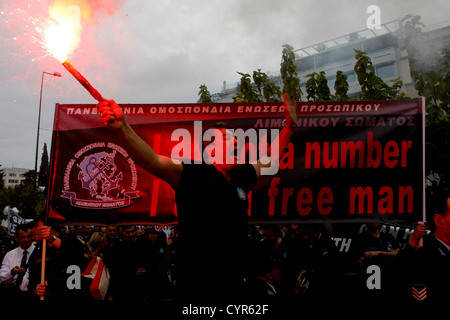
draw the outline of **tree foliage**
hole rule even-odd
[[[0,191],[0,208],[3,210],[6,206],[15,207],[21,212],[21,216],[25,218],[33,218],[40,212],[45,209],[45,196],[40,190],[35,187],[34,180],[34,170],[28,172],[29,179],[27,180],[31,183],[25,183],[18,185],[14,187],[2,188]]]
[[[200,90],[198,94],[199,96],[200,97],[198,102],[201,103],[211,103],[213,102],[211,94],[205,84],[202,84],[199,88]]]
[[[396,100],[409,99],[409,97],[404,93],[400,91],[402,85],[402,81],[398,79],[394,80],[392,86],[385,83],[383,79],[377,76],[375,68],[369,56],[365,52],[354,49],[356,53],[355,58],[357,61],[355,65],[354,70],[357,75],[358,81],[361,87],[361,94],[362,100]]]
[[[261,71],[261,69],[257,69],[259,70],[253,72],[253,80],[256,86],[258,94],[263,100],[267,102],[276,101],[280,101],[282,94],[279,86],[275,84],[270,80],[268,75]]]
[[[450,42],[446,41],[442,44],[442,48],[438,50],[427,45],[423,36],[421,27],[425,26],[420,21],[420,17],[409,15],[403,19],[404,23],[405,40],[404,46],[408,53],[408,57],[415,88],[420,96],[424,96],[426,103],[427,122],[426,125],[426,171],[428,183],[427,194],[432,194],[439,191],[450,192],[450,154],[449,150],[450,136],[450,116],[449,112],[450,92]]]
[[[267,74],[258,69],[258,70],[253,72],[253,76],[239,72],[237,73],[241,75],[240,84],[240,90],[233,99],[236,102],[260,102],[264,101],[266,102],[281,101],[281,96],[282,94],[280,88],[276,84],[272,82]]]
[[[332,100],[331,97],[331,93],[328,85],[328,81],[325,75],[325,72],[321,71],[320,73],[313,72],[305,77],[309,78],[306,82],[306,89],[307,97],[308,101],[328,101]]]
[[[23,218],[35,218],[37,214],[45,209],[45,197],[46,193],[36,186],[35,176],[36,178],[35,170],[29,170],[24,175],[24,179],[21,184],[15,186],[6,188],[3,184],[0,190],[0,210],[3,210],[6,206],[15,207],[20,211]],[[45,171],[45,161],[47,162],[47,178],[41,177],[38,179],[48,179],[48,154],[46,155],[46,145],[44,145],[44,151],[42,156],[42,160],[44,163],[44,167],[41,163],[41,172]],[[47,160],[44,160],[46,156]]]
[[[333,96],[333,100],[338,101],[346,101],[349,99],[347,95],[347,93],[349,89],[348,80],[347,82],[348,77],[347,75],[342,72],[342,71],[338,70],[336,73],[336,79],[334,87],[335,91],[335,93]]]
[[[4,180],[5,174],[3,170],[2,168],[1,170],[1,166],[2,166],[0,163],[0,189],[4,188]]]
[[[283,85],[282,89],[271,81],[266,73],[261,72],[261,69],[254,71],[252,76],[248,73],[237,72],[241,76],[239,90],[233,98],[235,102],[261,102],[280,101],[282,93],[287,93],[291,96],[293,100],[300,101],[302,96],[301,83],[295,64],[295,56],[293,49],[290,45],[283,45],[282,60],[280,67],[280,75]],[[396,100],[409,99],[410,97],[401,90],[403,84],[401,80],[397,79],[388,84],[381,78],[377,74],[370,57],[363,51],[355,50],[355,59],[357,60],[354,69],[361,87],[361,96],[362,100]],[[343,101],[348,100],[348,94],[349,86],[347,80],[348,76],[339,70],[336,73],[336,79],[334,84],[335,94],[331,93],[325,72],[314,72],[306,76],[308,79],[305,84],[307,97],[307,101]]]
[[[293,47],[287,44],[283,45],[282,58],[280,73],[283,84],[283,89],[282,93],[288,93],[292,101],[300,101],[302,95],[301,86],[301,82],[296,70],[295,59],[295,54],[293,51]]]
[[[39,176],[38,185],[47,188],[48,184],[49,172],[49,160],[47,148],[47,144],[45,143],[44,142],[43,152],[42,154],[40,167],[39,172]]]
[[[250,74],[246,74],[239,72],[237,73],[241,75],[240,84],[240,90],[233,99],[234,99],[235,102],[257,102],[261,101],[259,93],[253,88],[252,81]]]

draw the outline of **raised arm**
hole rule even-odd
[[[287,93],[283,95],[285,116],[284,127],[276,138],[272,143],[268,150],[267,155],[261,158],[255,163],[253,165],[255,168],[258,177],[265,174],[274,174],[278,171],[278,167],[279,161],[284,153],[285,150],[291,139],[292,133],[297,121],[296,105],[292,103]],[[266,173],[263,171],[266,170]]]
[[[116,104],[114,100],[105,99],[97,105],[99,109],[103,123],[110,129],[116,132],[123,137],[127,144],[126,149],[134,161],[145,170],[168,183],[173,188],[179,185],[183,168],[181,164],[174,163],[170,157],[168,157],[156,154],[152,148],[133,130],[126,120],[119,105]]]

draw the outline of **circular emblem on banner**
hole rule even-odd
[[[246,200],[246,195],[245,191],[241,188],[238,187],[237,190],[239,198],[243,200]]]
[[[131,204],[131,199],[139,198],[137,187],[137,173],[135,165],[133,161],[125,150],[119,146],[112,143],[96,142],[85,146],[78,151],[69,162],[66,168],[64,178],[64,189],[61,197],[69,199],[71,206],[87,209],[111,209],[125,207]]]

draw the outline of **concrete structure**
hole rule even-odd
[[[302,86],[302,101],[307,99],[305,84],[308,79],[307,75],[314,72],[325,72],[331,92],[334,93],[334,83],[336,75],[336,71],[340,70],[348,76],[349,89],[348,93],[349,99],[360,99],[360,87],[354,69],[356,61],[354,48],[367,53],[376,69],[377,75],[387,83],[398,78],[403,81],[402,91],[407,93],[412,98],[417,97],[417,93],[414,87],[409,66],[408,55],[403,45],[404,37],[400,21],[397,20],[380,25],[380,29],[366,29],[308,46],[294,51],[296,58],[295,62]],[[427,28],[423,28],[424,42],[427,47],[437,50],[442,46],[443,41],[450,39],[450,26],[447,21]],[[227,88],[225,82],[221,92],[213,94],[214,102],[233,102],[233,98],[239,90],[239,83],[235,83]],[[272,82],[282,87],[281,79],[279,74],[271,77]]]
[[[25,179],[24,174],[29,171],[30,171],[30,169],[18,168],[3,168],[4,176],[3,181],[4,179],[4,186],[5,188],[9,187],[13,187],[22,183]]]

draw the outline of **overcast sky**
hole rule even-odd
[[[366,11],[369,5],[380,6],[382,23],[402,18],[409,13],[421,16],[424,24],[428,26],[438,23],[449,24],[450,1],[443,0],[236,0],[104,0],[110,8],[98,8],[88,20],[84,22],[81,43],[69,59],[100,92],[105,97],[114,99],[119,103],[196,103],[200,84],[206,84],[211,93],[220,92],[224,80],[229,84],[238,82],[240,77],[237,72],[251,73],[258,69],[268,73],[279,73],[282,45],[289,44],[297,49],[366,28],[366,22],[370,15]],[[57,60],[44,52],[39,37],[39,25],[46,21],[50,0],[2,0],[0,12],[0,163],[3,167],[34,168],[40,88],[42,72],[59,72],[64,76],[59,78],[46,75],[44,79],[39,154],[39,163],[44,142],[50,147],[55,103],[97,103],[60,64]],[[77,4],[90,0],[57,0]],[[91,0],[97,7],[103,0]]]

